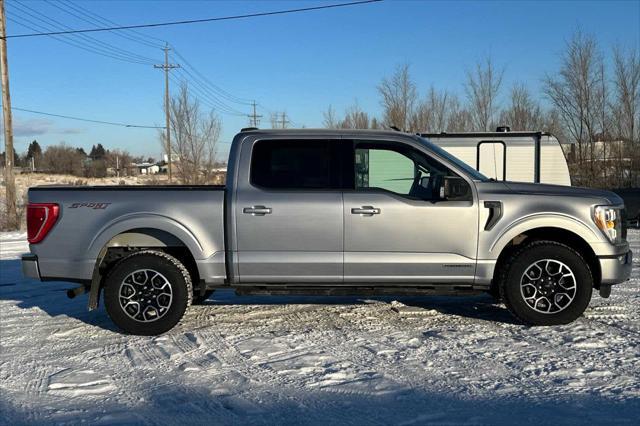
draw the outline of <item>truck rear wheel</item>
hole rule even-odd
[[[526,245],[511,256],[500,273],[499,289],[501,297],[509,311],[524,323],[532,325],[551,325],[566,324],[576,320],[586,309],[592,296],[593,279],[589,266],[580,254],[569,246],[551,241],[537,241]]]
[[[118,262],[105,279],[104,298],[107,312],[115,324],[127,333],[142,335],[158,335],[171,329],[181,320],[192,299],[192,284],[189,272],[181,262],[169,254],[158,251],[146,250],[131,254]]]

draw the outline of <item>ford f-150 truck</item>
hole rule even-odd
[[[81,283],[69,296],[88,291],[89,310],[97,307],[101,293],[109,316],[121,329],[133,334],[154,335],[170,330],[181,320],[188,306],[203,300],[216,288],[234,288],[238,294],[364,294],[371,295],[492,293],[522,322],[539,326],[572,322],[586,310],[594,289],[607,298],[613,285],[629,279],[633,259],[626,238],[623,200],[612,192],[572,187],[496,181],[488,178],[420,136],[388,131],[274,130],[243,130],[234,138],[230,151],[226,186],[31,187],[27,215],[30,252],[22,257],[24,275],[42,280],[61,280]]]

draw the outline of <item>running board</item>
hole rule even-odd
[[[334,296],[362,296],[405,295],[471,295],[482,294],[483,292],[473,288],[471,285],[436,285],[438,286],[400,287],[321,287],[299,286],[242,286],[235,289],[236,294],[240,296],[245,295],[311,295]]]

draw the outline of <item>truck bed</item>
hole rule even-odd
[[[29,188],[29,191],[45,191],[52,190],[91,191],[117,191],[166,190],[208,190],[219,191],[225,189],[225,185],[179,185],[173,184],[151,185],[99,185],[89,186],[67,185],[53,184],[51,185],[41,185]]]
[[[30,203],[58,203],[60,210],[59,217],[53,228],[42,242],[30,246],[31,252],[39,257],[39,275],[45,279],[65,278],[79,281],[90,280],[97,259],[101,250],[108,245],[125,246],[134,239],[140,240],[147,229],[153,229],[152,238],[142,240],[151,246],[163,244],[170,245],[179,244],[187,247],[192,254],[204,280],[213,282],[224,281],[224,207],[225,187],[208,185],[196,186],[163,185],[153,186],[58,186],[35,186],[29,190]]]

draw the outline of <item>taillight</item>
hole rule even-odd
[[[58,219],[59,213],[59,205],[54,203],[29,203],[27,207],[27,232],[28,242],[31,244],[35,244],[41,242],[52,228]]]

